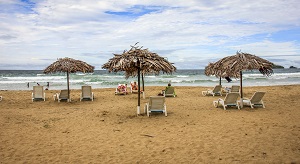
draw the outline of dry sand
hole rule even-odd
[[[93,89],[96,97],[94,101],[79,101],[80,90],[71,90],[72,102],[55,102],[51,96],[58,91],[46,90],[46,101],[31,102],[31,91],[0,91],[3,99],[0,103],[0,163],[300,163],[300,84],[292,86],[248,87],[244,87],[244,97],[249,97],[256,91],[266,91],[267,93],[264,98],[266,108],[254,108],[246,107],[241,110],[230,108],[226,111],[221,108],[215,108],[211,102],[221,97],[202,96],[200,91],[208,89],[207,87],[176,87],[177,98],[166,98],[168,118],[161,114],[148,117],[144,115],[136,117],[137,94],[131,94],[124,96],[114,96],[114,88],[106,89]],[[146,87],[146,99],[141,100],[142,110],[149,96],[155,95],[164,87]]]

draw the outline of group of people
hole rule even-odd
[[[116,92],[123,93],[127,93],[125,94],[129,93],[127,91],[127,84],[119,84],[116,90],[118,91]],[[136,82],[134,81],[135,82],[131,83],[131,90],[138,90],[138,86]]]
[[[128,93],[127,90],[127,84],[119,84],[116,90],[118,91],[116,92],[125,93],[127,94]],[[131,86],[131,90],[137,91],[138,89],[138,85],[136,81],[135,81],[130,84]],[[163,94],[163,92],[167,92],[168,89],[172,87],[170,82],[169,82],[167,87],[163,90],[162,91],[162,92],[157,95],[162,96]],[[142,92],[143,92],[143,90],[139,90]]]

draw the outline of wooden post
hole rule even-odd
[[[240,104],[240,108],[243,108],[243,92],[242,87],[243,89],[242,84],[242,71],[240,71],[240,97],[241,95]]]
[[[68,101],[70,101],[70,95],[69,82],[69,72],[67,70],[67,82],[68,96]]]
[[[243,92],[242,87],[243,89],[242,84],[242,71],[240,71],[240,89],[241,93],[239,94],[241,94],[241,98],[243,98]]]
[[[137,60],[138,74],[138,102],[137,111],[137,115],[141,114],[140,113],[140,62],[138,58]]]

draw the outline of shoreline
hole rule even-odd
[[[58,90],[46,90],[46,101],[31,102],[31,91],[0,91],[0,96],[4,97],[0,104],[0,158],[3,163],[110,163],[233,163],[300,163],[300,106],[299,102],[300,85],[282,85],[280,86],[243,86],[244,97],[250,97],[256,91],[267,91],[264,100],[266,108],[254,108],[246,107],[240,110],[233,108],[224,109],[214,107],[212,101],[226,96],[202,96],[200,92],[213,87],[175,86],[177,98],[166,98],[168,114],[167,118],[162,114],[153,115],[149,119],[146,115],[136,116],[137,94],[131,94],[124,96],[114,95],[115,88],[92,89],[95,95],[95,101],[79,101],[81,90],[71,89],[72,102],[58,102],[53,100],[53,95]],[[145,86],[146,94],[146,99],[141,99],[141,112],[149,97],[158,94],[165,86]]]
[[[16,71],[6,72],[0,71],[0,90],[32,90],[32,86],[39,84],[46,87],[49,81],[50,89],[56,90],[65,89],[67,86],[66,74],[60,74],[40,76],[38,71]],[[161,74],[157,76],[153,75],[148,75],[144,77],[145,82],[145,86],[166,86],[170,80],[173,86],[184,86],[207,87],[213,87],[219,83],[219,79],[214,76],[206,76],[203,69],[199,69],[195,70],[178,70],[178,72],[171,74]],[[89,85],[95,88],[114,88],[120,83],[124,84],[125,83],[129,84],[132,81],[137,81],[137,77],[126,79],[123,73],[109,73],[104,70],[100,71],[100,70],[91,75],[84,75],[70,74],[70,89],[80,89],[82,85]],[[245,71],[243,75],[243,85],[246,86],[292,85],[299,84],[300,73],[298,69],[290,69],[286,70],[274,70],[274,75],[267,77],[256,71]],[[240,79],[232,78],[233,81],[229,83],[224,79],[222,79],[222,86],[239,85]],[[27,87],[29,82],[29,88]]]
[[[296,84],[282,84],[264,85],[247,85],[243,84],[243,88],[246,87],[272,87],[289,86],[296,86],[300,85],[300,82],[298,85],[298,83]],[[194,87],[207,88],[211,88],[219,84],[217,83],[213,84],[215,85],[207,86],[203,85],[203,86],[197,84],[193,85],[177,85],[176,84],[177,83],[172,83],[176,85],[172,86],[177,87]],[[32,91],[32,87],[33,89],[32,85],[30,88],[22,89],[16,89],[12,90],[6,89],[0,89],[0,91]],[[88,86],[92,86],[93,89],[115,89],[116,87],[109,86],[105,87],[98,87],[94,88],[93,85],[86,85]],[[240,83],[225,83],[225,85],[222,84],[222,87],[229,87],[233,85],[240,85]],[[67,86],[64,86],[60,88],[62,89],[55,88],[57,89],[51,89],[54,87],[48,87],[50,88],[49,91],[51,90],[54,91],[59,91],[63,89],[67,89]],[[144,87],[162,87],[162,88],[166,86],[166,84],[163,84],[159,85],[148,85]],[[70,90],[81,90],[81,88],[70,88]],[[41,85],[45,88],[43,89],[46,90],[47,86],[45,85]],[[131,82],[128,82],[128,86],[130,83]],[[80,86],[78,85],[78,87],[82,87]],[[35,84],[34,86],[36,86]]]

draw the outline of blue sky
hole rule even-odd
[[[85,61],[98,69],[113,56],[113,52],[119,54],[128,49],[137,42],[142,46],[165,57],[179,69],[202,69],[210,62],[214,62],[226,56],[233,55],[238,51],[249,53],[259,56],[285,67],[293,66],[300,67],[300,16],[299,12],[300,4],[299,0],[258,0],[254,1],[238,0],[225,1],[221,0],[145,0],[141,1],[135,0],[52,0],[0,0],[0,70],[21,69],[43,69],[52,63],[58,58],[69,57]]]

